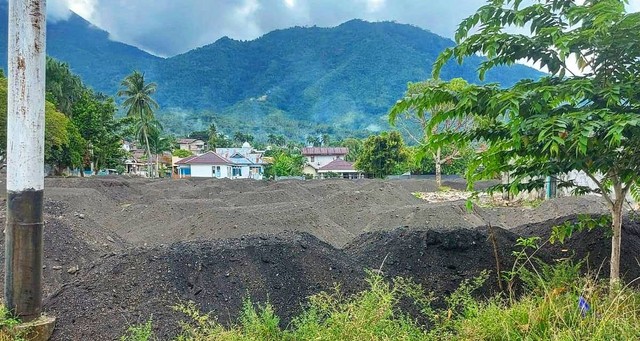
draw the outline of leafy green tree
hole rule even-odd
[[[79,134],[78,130],[68,117],[56,110],[54,104],[46,101],[45,110],[45,163],[53,166],[54,174],[61,175],[66,167],[76,167],[81,165],[85,142]]]
[[[322,141],[320,137],[312,135],[309,135],[306,140],[307,144],[310,146],[314,147],[318,147],[322,146]]]
[[[45,108],[45,163],[52,166],[55,174],[60,175],[66,167],[78,167],[82,162],[82,157],[83,147],[86,143],[78,133],[76,128],[70,120],[62,113],[56,110],[55,104],[46,101]],[[7,121],[7,78],[0,78],[0,154],[3,160],[6,155],[7,137],[6,139]]]
[[[246,134],[238,131],[234,133],[233,138],[233,142],[234,142],[238,145],[240,145],[246,142],[251,143],[253,143],[254,139],[254,136],[250,134]]]
[[[476,125],[467,131],[445,132],[432,136],[432,143],[443,146],[461,141],[486,143],[486,150],[477,154],[467,173],[470,187],[476,179],[492,177],[503,172],[509,172],[509,183],[495,186],[492,190],[509,190],[514,193],[543,187],[547,176],[557,177],[560,185],[574,188],[578,193],[595,192],[601,194],[608,205],[612,219],[612,239],[610,277],[612,285],[619,282],[623,205],[629,192],[640,194],[640,98],[636,85],[640,83],[640,41],[636,36],[640,29],[640,13],[626,13],[624,0],[587,0],[581,3],[575,1],[539,0],[528,3],[517,0],[492,0],[460,24],[456,36],[457,46],[445,50],[434,65],[435,79],[449,59],[455,58],[460,62],[466,57],[482,54],[488,57],[479,68],[480,78],[484,77],[485,72],[499,65],[509,65],[524,59],[537,63],[549,71],[550,75],[536,80],[524,80],[509,88],[492,85],[469,86],[460,92],[450,92],[444,84],[432,85],[417,96],[406,97],[394,110],[405,111],[415,107],[454,103],[453,107],[432,117],[430,126],[435,126],[448,119],[472,116]],[[582,172],[592,179],[597,188],[576,185],[574,181],[556,176],[576,170]],[[531,34],[510,33],[512,27],[528,28]],[[577,61],[577,71],[572,65],[571,60]]]
[[[208,141],[210,137],[210,133],[209,130],[204,130],[200,131],[194,131],[190,133],[189,132],[188,138],[194,139],[198,139],[204,141]]]
[[[436,125],[429,125],[432,115],[437,115],[442,112],[450,110],[454,107],[453,102],[443,103],[433,103],[422,101],[415,101],[418,105],[402,112],[394,109],[405,108],[401,106],[395,106],[389,115],[389,120],[391,125],[395,125],[398,118],[401,114],[408,121],[419,126],[420,130],[422,134],[418,136],[411,135],[420,146],[413,155],[417,164],[427,157],[434,163],[434,170],[437,187],[442,187],[442,167],[446,164],[452,164],[454,160],[462,159],[462,153],[466,146],[461,143],[454,144],[443,148],[442,146],[429,144],[429,140],[431,136],[437,133],[450,132],[455,132],[468,129],[472,123],[471,116],[459,117],[454,117],[443,121]],[[423,82],[413,83],[409,83],[405,97],[418,96],[432,87],[441,85],[448,90],[453,92],[462,90],[469,84],[461,78],[457,78],[445,83],[439,80],[428,80]]]
[[[147,160],[151,160],[151,153],[149,137],[153,130],[158,128],[158,122],[155,118],[154,113],[159,107],[155,101],[151,96],[156,92],[157,86],[154,82],[148,84],[145,80],[144,74],[138,71],[135,71],[122,81],[121,88],[116,95],[125,99],[122,105],[127,111],[127,116],[135,117],[136,132],[146,147]],[[148,173],[152,175],[152,168],[150,164],[148,166]]]
[[[298,176],[302,175],[303,168],[305,163],[305,157],[299,153],[290,153],[282,150],[275,153],[271,156],[273,159],[273,163],[267,166],[265,170],[265,177],[284,176]]]
[[[119,164],[124,156],[124,151],[122,148],[122,138],[120,132],[122,129],[122,122],[117,121],[115,117],[116,113],[116,106],[112,98],[105,97],[87,89],[82,95],[78,97],[73,105],[72,116],[72,120],[80,135],[86,142],[83,146],[85,150],[84,154],[88,162],[92,162],[94,166],[94,171],[97,172],[101,169],[107,167],[114,167]]]
[[[172,155],[176,157],[183,158],[185,158],[193,155],[193,153],[191,151],[183,149],[176,149],[172,151]]]
[[[362,152],[356,161],[354,167],[373,177],[380,178],[384,178],[389,175],[404,173],[407,169],[408,153],[406,149],[401,135],[396,131],[384,132],[379,135],[370,136],[364,143]]]
[[[72,116],[72,109],[74,104],[78,99],[86,90],[80,78],[71,72],[68,64],[49,57],[47,57],[46,66],[46,88],[47,100],[55,104],[57,109],[68,116]]]
[[[330,135],[325,133],[326,134],[322,134],[321,139],[321,145],[326,147],[330,146],[331,142],[331,138]]]
[[[355,162],[361,154],[363,149],[364,143],[363,145],[363,140],[358,139],[354,138],[348,138],[338,142],[337,145],[341,147],[345,147],[349,149],[349,153],[345,156],[345,160],[351,162]]]

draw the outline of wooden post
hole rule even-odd
[[[5,240],[5,283],[4,287],[5,303],[9,310],[24,321],[30,321],[41,317],[42,296],[41,283],[42,279],[43,235],[44,148],[45,102],[45,79],[46,59],[45,54],[46,8],[46,0],[9,0],[9,25],[8,74],[9,78],[7,132],[7,220]]]

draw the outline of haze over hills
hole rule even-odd
[[[212,44],[167,59],[154,56],[129,45],[109,40],[109,35],[73,13],[69,20],[49,23],[47,49],[49,55],[69,63],[73,71],[79,74],[86,83],[99,91],[112,95],[116,92],[119,82],[135,68],[145,72],[149,80],[158,83],[157,100],[163,109],[159,116],[169,130],[180,133],[203,128],[213,121],[228,133],[239,130],[256,135],[280,133],[296,138],[304,138],[307,134],[319,132],[341,135],[347,133],[356,135],[387,128],[385,116],[390,107],[405,91],[407,82],[424,80],[430,77],[432,63],[443,49],[453,45],[452,41],[417,27],[389,22],[371,23],[359,20],[352,20],[333,28],[299,27],[273,31],[253,41],[239,41],[224,37]],[[487,75],[487,81],[509,85],[523,78],[537,78],[542,74],[526,66],[517,65],[497,69]],[[467,60],[463,66],[452,63],[443,68],[442,78],[462,77],[471,82],[478,82],[476,68],[481,61],[480,57]],[[0,52],[6,68],[7,4],[0,3],[0,43],[5,47]]]

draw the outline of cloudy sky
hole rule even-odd
[[[254,39],[272,30],[294,26],[335,26],[345,21],[356,18],[372,21],[391,20],[415,25],[447,37],[452,37],[457,24],[483,4],[485,0],[211,0],[48,0],[47,4],[50,20],[63,20],[69,16],[71,9],[95,25],[109,32],[114,40],[125,42],[160,56],[172,56],[212,42],[223,36],[244,40]],[[640,0],[630,0],[632,9],[640,11]]]

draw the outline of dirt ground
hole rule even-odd
[[[511,251],[518,236],[547,234],[553,226],[582,213],[603,214],[607,210],[599,197],[566,198],[547,201],[535,208],[517,207],[485,207],[469,213],[462,202],[427,203],[411,193],[436,191],[435,182],[428,180],[340,180],[271,182],[246,180],[154,180],[134,178],[106,177],[102,178],[47,178],[45,194],[45,310],[59,319],[53,340],[116,340],[130,324],[143,322],[153,315],[155,331],[161,340],[177,335],[180,316],[171,307],[182,302],[193,301],[205,311],[212,311],[223,324],[233,320],[246,296],[257,302],[271,301],[285,324],[304,307],[305,297],[323,290],[331,290],[337,282],[347,294],[364,288],[365,268],[381,269],[385,276],[411,277],[436,293],[445,294],[455,289],[461,280],[475,276],[484,269],[495,270],[496,265],[486,226],[493,225],[502,266],[509,266]],[[577,235],[568,245],[546,247],[541,256],[549,260],[567,257],[566,249],[575,250],[575,258],[589,257],[589,268],[598,268],[608,257],[610,244],[600,230]],[[625,224],[623,272],[630,278],[640,277],[640,265],[634,257],[640,256],[640,225],[629,220]],[[496,290],[495,280],[491,280],[480,294],[489,294]],[[445,186],[462,189],[465,183],[450,180]],[[0,216],[3,223],[5,214],[3,201]]]

